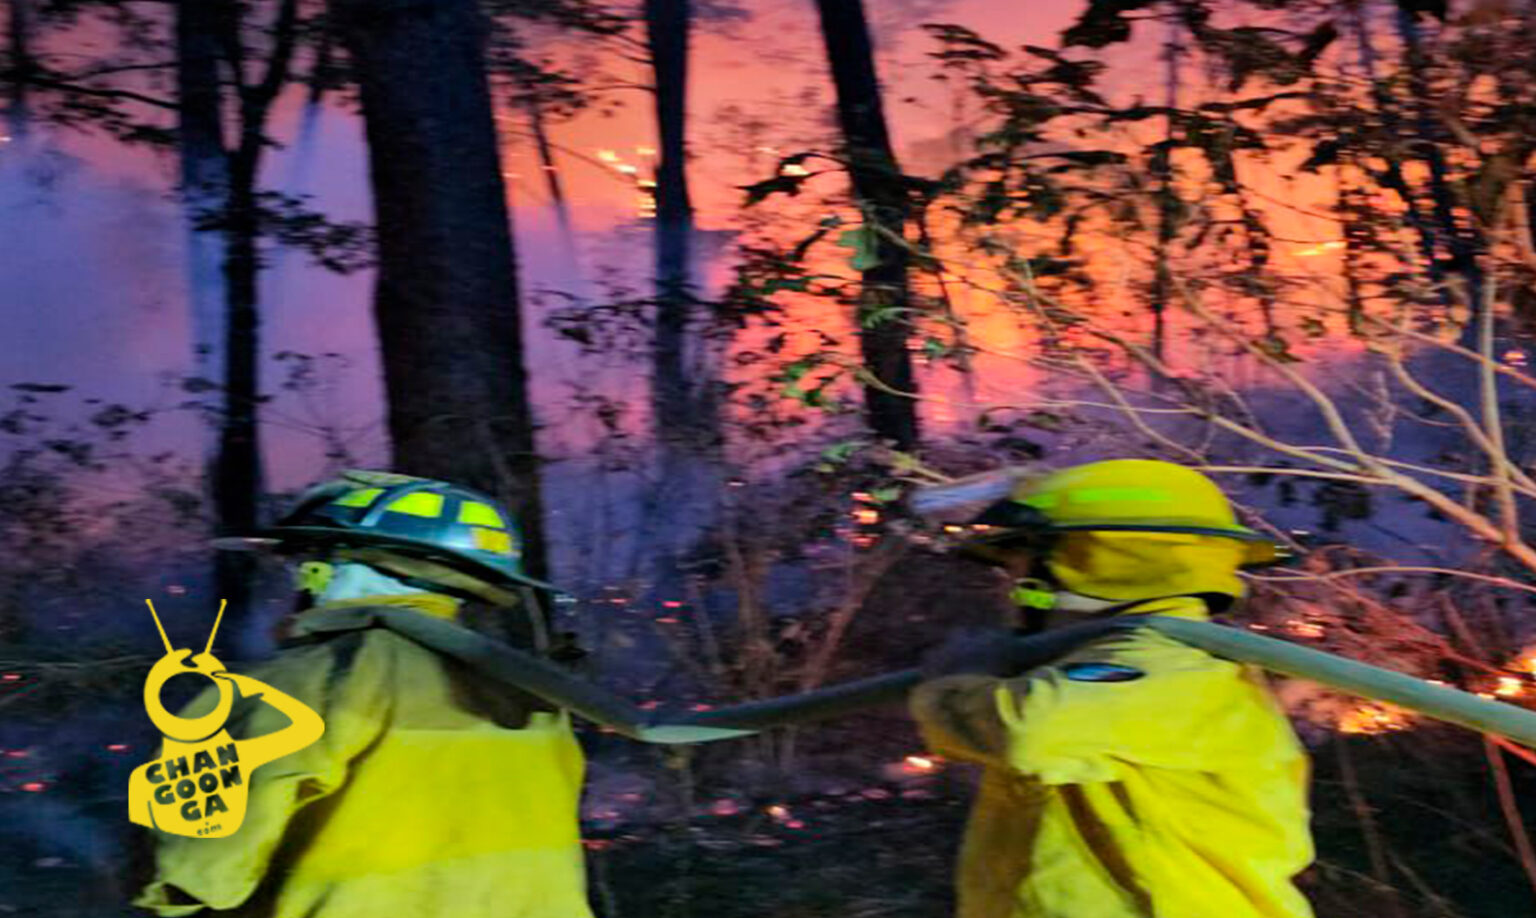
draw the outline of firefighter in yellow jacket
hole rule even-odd
[[[1174,464],[1143,460],[1115,460],[1074,467],[1026,483],[981,516],[968,552],[1003,568],[1015,582],[1013,597],[1034,640],[1010,644],[985,635],[958,635],[926,659],[927,680],[912,695],[911,710],[934,751],[987,766],[963,844],[957,881],[960,918],[1308,918],[1312,911],[1292,879],[1312,861],[1305,752],[1258,673],[1133,625],[1137,613],[1203,619],[1244,595],[1238,569],[1275,562],[1278,546],[1238,524],[1225,495],[1203,475]]]
[[[277,918],[376,918],[384,915],[519,918],[588,918],[577,808],[585,761],[564,713],[487,687],[424,647],[379,625],[381,608],[455,621],[466,598],[535,609],[531,588],[546,588],[522,573],[515,522],[497,502],[476,492],[440,482],[376,472],[351,472],[308,493],[280,525],[240,544],[270,546],[299,558],[301,587],[315,602],[294,619],[289,638],[275,659],[252,670],[252,677],[312,708],[325,723],[321,739],[249,775],[249,805],[244,825],[224,839],[156,835],[156,875],[135,903],[163,915],[236,914]],[[236,701],[227,724],[234,737],[267,735],[286,726],[286,716],[257,696]],[[213,708],[215,691],[184,711]]]

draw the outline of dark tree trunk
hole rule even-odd
[[[549,137],[543,105],[536,94],[530,93],[524,103],[529,115],[530,127],[535,140],[541,170],[562,237],[562,241],[568,250],[573,249],[575,241],[574,227],[555,157],[553,145]]]
[[[1442,302],[1448,305],[1453,301],[1448,291],[1442,288],[1445,277],[1444,265],[1439,255],[1441,228],[1424,213],[1414,189],[1408,182],[1403,167],[1403,158],[1397,151],[1400,139],[1406,132],[1396,103],[1379,74],[1378,55],[1373,45],[1367,4],[1362,0],[1351,4],[1351,16],[1356,33],[1359,58],[1371,88],[1372,99],[1381,123],[1384,142],[1383,157],[1387,166],[1381,175],[1381,182],[1396,195],[1405,207],[1404,219],[1419,237],[1419,246],[1429,278],[1440,290],[1439,295]]]
[[[224,401],[215,466],[213,497],[219,534],[241,534],[255,532],[258,522],[258,499],[262,486],[259,428],[259,280],[261,265],[258,240],[260,228],[255,187],[258,156],[237,155],[231,165],[228,205],[225,211],[226,231],[225,277],[227,304],[224,350]],[[249,613],[254,562],[249,555],[227,552],[219,554],[215,579],[220,597],[228,600],[232,623],[244,620]]]
[[[20,141],[28,135],[31,117],[29,90],[29,79],[37,68],[33,50],[33,37],[35,18],[33,5],[36,0],[8,0],[7,40],[10,63],[9,97],[6,113],[7,130],[11,138]]]
[[[653,349],[653,411],[656,436],[663,449],[702,453],[717,436],[713,406],[708,404],[710,388],[704,365],[689,357],[700,342],[690,342],[690,333],[698,333],[694,312],[697,304],[691,279],[691,248],[694,218],[687,177],[686,108],[692,0],[644,0],[644,16],[654,76],[654,100],[659,142],[659,159],[656,173],[655,262],[654,267],[656,310]]]
[[[482,46],[484,29],[475,0],[334,0],[337,23],[352,59],[365,117],[378,236],[379,264],[375,297],[395,465],[400,472],[446,479],[497,493],[509,501],[527,535],[527,560],[535,569],[543,563],[537,460],[523,351],[519,293],[509,215]]]
[[[1446,246],[1449,272],[1461,277],[1465,286],[1464,294],[1475,316],[1481,310],[1483,278],[1478,259],[1485,249],[1485,244],[1474,222],[1469,219],[1464,227],[1456,218],[1456,196],[1448,178],[1447,165],[1440,143],[1446,132],[1440,127],[1428,77],[1429,63],[1423,50],[1419,26],[1414,13],[1399,5],[1396,19],[1403,46],[1418,144],[1429,174],[1429,187],[1435,224]],[[1477,321],[1469,322],[1462,344],[1474,342]]]
[[[874,239],[874,264],[863,271],[858,313],[864,366],[881,385],[866,386],[866,410],[872,431],[904,450],[916,446],[919,434],[915,399],[903,394],[917,391],[908,344],[911,328],[908,280],[909,252],[903,241],[910,208],[904,180],[897,165],[884,116],[870,36],[861,0],[817,0],[824,42],[837,97],[837,107],[853,189]]]
[[[229,275],[235,268],[227,242],[231,235],[229,155],[224,136],[224,97],[220,69],[225,49],[222,34],[229,11],[223,4],[201,0],[181,0],[176,7],[177,136],[182,200],[187,226],[187,275],[194,376],[216,386],[225,394],[216,426],[204,442],[203,460],[215,531],[220,534],[250,532],[238,524],[251,516],[237,507],[255,502],[239,497],[240,480],[250,478],[250,450],[241,446],[242,439],[255,440],[250,427],[234,428],[228,397],[232,323]],[[214,555],[214,592],[228,603],[232,626],[225,633],[239,638],[248,610],[252,560],[242,554],[218,553]],[[218,230],[200,229],[202,223],[223,224]],[[254,311],[254,299],[244,305]]]
[[[193,220],[213,216],[222,236],[222,340],[204,345],[222,388],[223,399],[211,479],[215,529],[219,535],[249,534],[257,528],[262,479],[259,432],[260,380],[259,298],[261,218],[258,187],[271,106],[288,80],[299,29],[298,0],[280,0],[270,29],[271,47],[259,82],[245,83],[244,9],[238,3],[186,0],[178,5],[177,50],[188,59],[179,63],[178,90],[184,102],[179,115],[183,184]],[[215,561],[215,588],[228,605],[229,633],[238,635],[249,616],[254,560],[246,555],[221,553]],[[234,150],[227,149],[223,136],[224,86],[220,66],[236,85],[232,98],[238,105],[238,136]],[[212,328],[195,329],[213,340]],[[194,285],[201,280],[194,262]],[[209,291],[193,290],[195,298]],[[221,349],[221,361],[211,359]]]
[[[220,74],[221,50],[219,4],[200,0],[184,0],[178,3],[176,24],[178,113],[177,134],[182,197],[189,228],[188,245],[189,296],[194,353],[194,374],[217,384],[222,376],[224,289],[224,247],[221,233],[197,230],[197,224],[220,213],[227,204],[229,177],[228,155],[223,134],[224,110]]]
[[[1181,203],[1173,184],[1173,153],[1176,141],[1176,127],[1175,114],[1178,103],[1180,48],[1179,44],[1180,30],[1176,18],[1169,18],[1168,33],[1163,49],[1165,68],[1165,130],[1163,143],[1154,164],[1154,174],[1158,181],[1156,201],[1158,214],[1151,309],[1153,316],[1152,352],[1161,362],[1165,357],[1167,331],[1166,318],[1172,295],[1172,271],[1170,263],[1170,252],[1176,235]]]

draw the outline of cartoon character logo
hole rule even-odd
[[[262,765],[299,750],[318,740],[325,730],[322,718],[301,702],[256,679],[227,671],[211,650],[226,603],[222,603],[204,652],[173,648],[150,600],[146,600],[167,652],[150,670],[143,691],[147,714],[164,738],[159,759],[136,768],[129,780],[129,815],[132,822],[173,834],[201,838],[218,838],[230,835],[242,825],[248,802],[248,776]],[[159,699],[162,688],[173,676],[191,673],[211,679],[219,692],[214,710],[199,717],[179,717],[166,710]],[[225,728],[238,689],[245,700],[260,697],[290,719],[290,726],[263,736],[235,741]]]

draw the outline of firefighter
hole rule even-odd
[[[1279,562],[1284,549],[1238,523],[1229,502],[1213,482],[1191,469],[1155,460],[1113,460],[1072,467],[1022,484],[977,519],[976,533],[962,550],[1007,572],[1028,640],[1001,641],[990,635],[957,635],[925,658],[926,681],[911,695],[911,709],[928,744],[936,753],[986,766],[962,846],[957,882],[959,918],[1309,918],[1311,910],[1292,878],[1313,860],[1307,791],[1309,762],[1288,721],[1257,672],[1132,625],[1139,613],[1202,620],[1230,608],[1245,592],[1238,570]]]
[[[275,659],[252,670],[253,677],[295,698],[319,714],[325,725],[320,740],[250,775],[246,822],[226,839],[156,835],[156,875],[135,903],[165,916],[212,912],[279,918],[375,918],[382,915],[450,915],[454,918],[588,918],[577,807],[585,761],[564,712],[479,683],[469,671],[381,625],[380,610],[458,621],[471,600],[529,611],[529,633],[543,631],[532,590],[550,588],[523,573],[515,522],[498,502],[477,492],[442,482],[377,472],[349,472],[302,495],[295,510],[273,529],[219,547],[268,546],[297,559],[301,606]],[[234,737],[264,735],[286,724],[284,716],[258,698],[242,697],[228,719]],[[186,710],[215,704],[212,690]]]

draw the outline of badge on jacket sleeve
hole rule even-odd
[[[1133,667],[1118,664],[1095,662],[1067,663],[1061,668],[1070,680],[1090,682],[1125,682],[1142,678],[1146,673]]]

